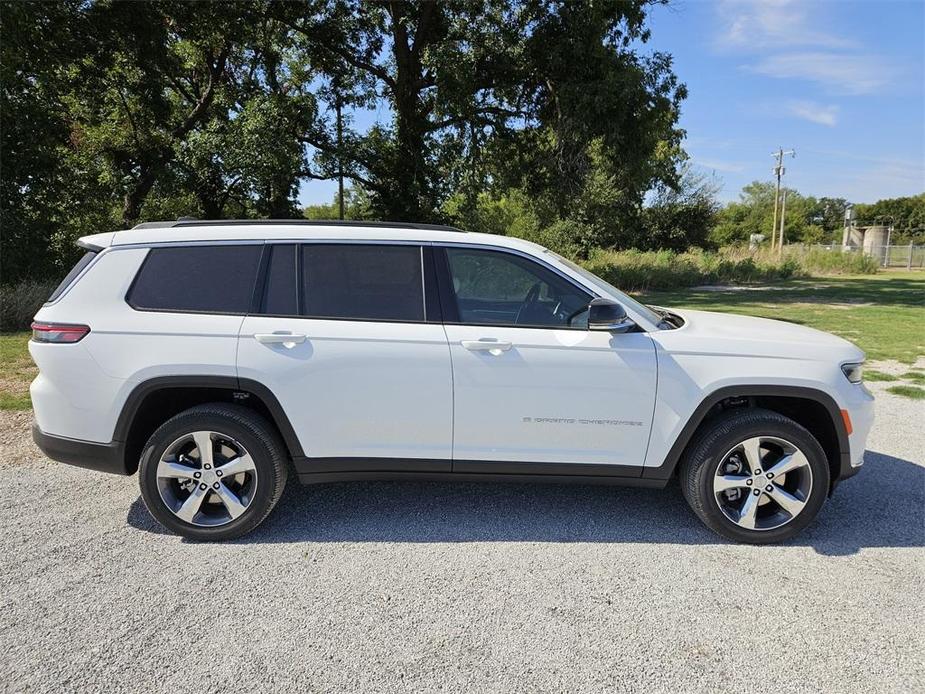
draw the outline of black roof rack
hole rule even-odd
[[[199,220],[188,218],[182,218],[176,221],[163,221],[147,222],[136,225],[133,229],[156,228],[170,228],[204,226],[268,225],[330,226],[385,228],[397,228],[444,231],[466,233],[463,229],[445,225],[420,223],[359,221],[339,220],[276,219],[241,219]]]

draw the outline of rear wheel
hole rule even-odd
[[[141,493],[147,508],[162,525],[185,537],[201,540],[225,540],[241,536],[259,525],[272,510],[281,496],[286,480],[285,454],[278,438],[265,420],[246,408],[229,405],[214,404],[194,407],[173,417],[154,432],[144,449],[139,468]]]
[[[795,421],[771,411],[752,409],[730,413],[716,420],[698,437],[681,467],[682,490],[690,506],[701,520],[714,531],[733,540],[758,544],[778,542],[792,538],[813,520],[824,503],[829,486],[829,470],[824,451],[811,433]]]

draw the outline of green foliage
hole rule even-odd
[[[365,190],[360,187],[345,188],[344,196],[345,220],[374,220],[369,197]],[[334,200],[329,204],[322,204],[306,206],[303,210],[303,215],[306,219],[317,220],[339,220],[339,201],[336,194]]]
[[[885,199],[872,204],[862,204],[855,207],[857,219],[862,222],[893,224],[896,244],[913,242],[917,244],[925,243],[925,192],[916,196]]]
[[[715,253],[700,251],[680,253],[669,251],[646,252],[632,250],[628,251],[597,251],[584,264],[590,271],[622,289],[634,290],[665,289],[711,284],[736,284],[762,282],[785,279],[806,274],[798,262],[791,258],[780,261],[773,259],[757,259],[748,255],[741,255],[733,250],[726,253]]]
[[[35,314],[52,293],[57,284],[25,281],[17,284],[0,285],[0,331],[22,330],[29,327]]]
[[[763,234],[769,242],[772,237],[772,229],[774,221],[774,206],[775,186],[774,182],[763,182],[755,181],[743,188],[739,201],[730,203],[718,212],[715,226],[709,236],[715,244],[722,245],[737,243],[747,243],[751,234]],[[815,198],[811,196],[804,196],[792,189],[786,189],[786,205],[784,230],[786,243],[840,243],[844,214],[847,204],[846,200],[835,198]]]

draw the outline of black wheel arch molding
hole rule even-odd
[[[830,464],[833,468],[832,484],[856,473],[858,469],[851,466],[848,433],[838,405],[834,399],[824,391],[811,387],[766,384],[758,385],[740,385],[720,387],[705,397],[691,415],[672,445],[664,461],[659,466],[643,467],[642,477],[652,479],[669,479],[674,475],[686,449],[703,423],[708,420],[720,404],[726,402],[745,401],[756,398],[784,398],[790,400],[807,400],[823,407],[828,416],[827,420],[835,432],[836,456],[834,460],[830,458]]]

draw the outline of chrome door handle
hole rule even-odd
[[[280,333],[262,333],[254,334],[254,338],[261,344],[282,344],[284,347],[291,348],[298,344],[304,343],[306,339],[305,334]]]
[[[487,351],[494,355],[499,355],[503,352],[511,349],[513,343],[483,339],[481,340],[462,340],[461,345],[466,349],[472,351]]]

